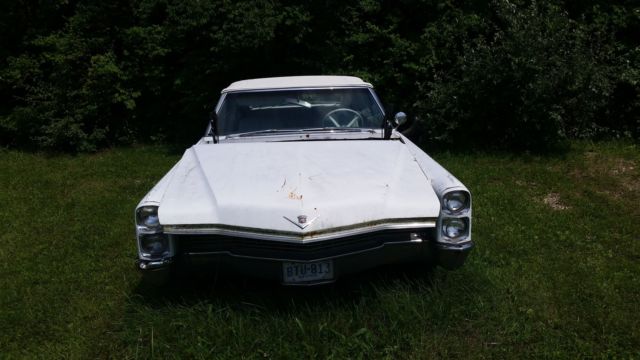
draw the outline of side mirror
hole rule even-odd
[[[407,122],[407,115],[403,112],[399,112],[395,114],[394,118],[396,125],[396,127],[400,127],[401,126]]]
[[[403,112],[399,112],[395,114],[393,121],[392,119],[385,118],[383,125],[383,139],[390,139],[392,133],[394,129],[397,129],[403,125],[407,123],[407,115]]]

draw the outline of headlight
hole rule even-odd
[[[458,213],[468,208],[469,206],[469,197],[467,193],[463,191],[454,191],[444,195],[443,200],[444,211],[445,210],[451,213]]]
[[[160,225],[158,215],[158,206],[144,206],[137,209],[136,214],[136,221],[139,226],[143,226],[149,228],[158,228]]]
[[[458,238],[467,234],[467,223],[464,219],[454,218],[445,218],[442,222],[442,231],[443,235],[449,238],[454,239]]]
[[[140,250],[143,256],[151,258],[157,258],[169,255],[170,251],[170,246],[169,241],[167,236],[163,234],[144,234],[139,237]]]

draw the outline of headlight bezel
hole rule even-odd
[[[441,243],[457,245],[471,241],[471,229],[472,201],[470,192],[466,188],[460,187],[453,187],[447,189],[440,194],[441,209],[437,227],[437,241]],[[461,222],[460,231],[452,231],[448,228],[451,223],[458,223]]]
[[[159,206],[152,204],[150,205],[142,205],[136,208],[134,216],[136,225],[136,233],[138,253],[138,259],[146,261],[157,261],[173,257],[175,252],[173,239],[171,235],[164,233],[163,227],[160,223],[158,213]],[[161,244],[159,249],[154,251],[147,242],[154,238],[158,238]]]

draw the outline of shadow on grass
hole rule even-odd
[[[399,286],[406,290],[407,287],[423,290],[433,288],[441,271],[426,268],[424,264],[413,263],[389,265],[342,277],[334,283],[312,286],[285,286],[276,281],[263,279],[210,269],[200,272],[186,272],[172,278],[168,283],[161,285],[154,285],[141,280],[133,291],[132,302],[156,309],[175,306],[191,306],[207,302],[214,302],[222,306],[244,308],[248,305],[262,308],[266,310],[285,311],[295,302],[296,307],[311,308],[324,307],[328,305],[338,305],[342,303],[353,303],[364,297],[371,298],[388,288]]]
[[[363,338],[362,330],[380,332],[389,337],[403,335],[395,333],[400,329],[415,333],[426,328],[435,333],[446,333],[451,324],[467,324],[470,320],[482,318],[484,313],[478,313],[478,309],[499,309],[495,295],[499,294],[477,264],[456,271],[430,270],[417,264],[388,265],[353,275],[341,277],[336,283],[311,287],[286,287],[275,281],[268,281],[229,273],[201,272],[179,278],[174,282],[159,288],[140,281],[132,290],[126,301],[124,318],[111,330],[131,354],[138,349],[147,349],[155,343],[171,350],[219,347],[235,353],[245,354],[267,346],[275,353],[282,351],[277,339],[283,338],[296,339],[290,351],[302,351],[298,346],[310,346],[324,349],[326,340],[343,347],[350,347],[358,341],[371,342],[373,338]],[[467,304],[482,304],[473,307]]]

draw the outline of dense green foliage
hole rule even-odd
[[[114,1],[80,0],[27,1],[9,0],[0,15],[0,132],[0,145],[87,151],[112,144],[162,140],[191,143],[201,134],[219,90],[235,80],[253,77],[306,74],[354,74],[374,83],[385,102],[418,118],[416,136],[423,142],[513,148],[545,148],[569,137],[638,137],[640,132],[640,10],[632,0],[602,1],[559,0],[536,2],[524,0],[481,2],[419,0],[384,1],[364,0],[313,0],[304,2],[285,0],[232,1],[228,0],[118,0]]]
[[[422,267],[386,267],[339,280],[335,285],[316,288],[285,288],[274,282],[205,273],[166,288],[145,287],[133,265],[136,249],[132,211],[138,200],[180,158],[161,147],[132,147],[79,155],[46,155],[0,150],[0,219],[0,345],[0,358],[141,359],[147,358],[176,359],[434,359],[547,359],[631,359],[640,358],[640,240],[640,182],[640,152],[637,145],[618,143],[578,144],[561,157],[522,155],[434,153],[435,158],[467,184],[474,195],[473,238],[477,245],[462,268],[455,271],[436,270],[427,274]]]

